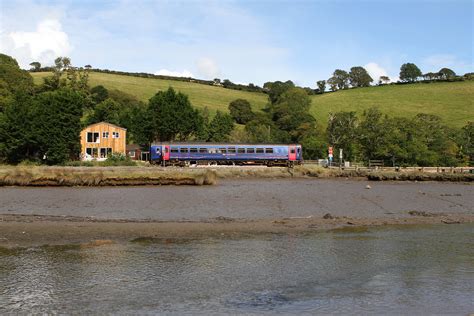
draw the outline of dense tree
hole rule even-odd
[[[297,141],[312,131],[315,127],[316,122],[313,116],[309,112],[311,104],[311,100],[305,91],[300,88],[290,88],[279,97],[277,102],[270,106],[269,110],[272,119],[276,124],[279,129],[287,133],[292,141]]]
[[[0,54],[0,86],[6,91],[3,93],[14,94],[20,92],[25,92],[29,94],[33,92],[34,90],[33,78],[31,76],[28,72],[21,69],[18,65],[17,61],[8,55]]]
[[[332,77],[328,79],[327,82],[330,87],[330,90],[334,92],[335,91],[337,90],[337,83],[335,78],[333,77]]]
[[[208,141],[219,142],[228,141],[230,135],[234,127],[234,122],[232,117],[229,114],[218,111],[214,117],[210,122],[208,128]]]
[[[321,81],[317,81],[317,87],[319,91],[320,94],[321,92],[321,94],[325,92],[326,86],[326,81],[324,80],[319,80]]]
[[[380,76],[379,79],[379,85],[384,84],[386,84],[390,82],[390,78],[387,76]]]
[[[326,131],[329,145],[333,146],[337,149],[343,149],[345,160],[351,160],[354,158],[356,143],[357,145],[357,134],[358,120],[355,112],[338,112],[336,113],[329,113],[328,123]]]
[[[161,91],[156,94],[150,99],[148,107],[148,118],[151,122],[150,130],[148,132],[147,138],[150,143],[154,141],[186,140],[189,137],[197,132],[200,128],[199,124],[203,122],[199,118],[199,112],[193,108],[187,96],[181,93],[176,93],[174,89],[170,87],[167,91]]]
[[[109,97],[109,93],[107,89],[103,86],[102,85],[98,85],[98,86],[93,87],[90,91],[92,101],[96,104],[97,104],[104,101],[105,100]]]
[[[120,114],[121,108],[120,104],[115,101],[111,99],[106,99],[100,103],[94,108],[93,113],[89,116],[87,120],[87,124],[92,124],[104,121],[110,123],[122,126],[120,119]]]
[[[35,72],[40,71],[41,67],[41,63],[37,62],[32,62],[28,65],[32,66],[32,68],[30,70]]]
[[[349,74],[345,71],[340,69],[336,69],[333,74],[333,75],[328,81],[330,80],[336,84],[338,89],[347,89],[349,86]]]
[[[82,115],[83,96],[79,93],[70,89],[63,88],[56,91],[43,93],[38,96],[37,108],[34,113],[35,117],[34,124],[35,136],[38,142],[40,157],[44,157],[44,161],[49,164],[59,164],[69,160],[73,160],[78,159],[81,151],[80,142],[80,132],[82,127],[80,122]]]
[[[406,63],[401,66],[400,71],[400,80],[405,81],[412,82],[416,81],[418,77],[422,76],[422,74],[420,70],[415,64],[411,63]]]
[[[373,81],[372,77],[369,75],[365,68],[361,67],[362,66],[358,66],[356,67],[352,67],[349,73],[349,77],[350,83],[353,87],[368,87]]]
[[[38,149],[36,137],[37,136],[33,128],[33,123],[37,119],[34,114],[35,106],[35,102],[32,96],[24,93],[17,93],[13,98],[12,102],[6,107],[4,112],[0,114],[0,160],[2,156],[8,163],[18,163],[26,159],[32,159],[37,155]]]
[[[245,125],[245,130],[247,134],[249,142],[254,143],[261,143],[282,142],[286,142],[287,140],[283,134],[278,128],[268,113],[258,112],[260,113],[256,113],[254,119]]]
[[[364,112],[357,131],[359,143],[361,147],[361,153],[364,160],[379,159],[384,155],[380,153],[382,152],[386,142],[386,130],[382,114],[377,108],[373,107],[365,111]]]
[[[463,127],[462,132],[462,136],[460,144],[461,144],[462,153],[464,156],[464,161],[468,162],[469,163],[474,163],[474,122],[470,121]]]
[[[253,118],[254,114],[252,111],[250,103],[247,100],[243,99],[237,99],[229,103],[229,107],[230,114],[235,121],[240,124],[245,124],[251,120]]]
[[[278,81],[272,82],[266,82],[263,87],[267,92],[269,96],[269,99],[271,104],[275,104],[278,100],[281,95],[288,90],[295,87],[294,83],[289,80],[285,82]]]
[[[456,76],[455,72],[452,70],[448,68],[441,68],[438,73],[442,79],[450,79]]]

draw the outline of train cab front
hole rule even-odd
[[[154,164],[159,164],[161,163],[163,159],[162,150],[162,146],[155,145],[151,145],[153,146],[150,146],[150,162]]]

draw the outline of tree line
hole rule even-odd
[[[50,75],[41,85],[34,85],[31,75],[26,71],[20,69],[13,58],[0,54],[0,160],[10,163],[32,160],[49,164],[58,164],[77,159],[80,154],[79,132],[87,125],[104,121],[127,128],[128,132],[127,142],[138,143],[145,148],[156,141],[182,141],[276,143],[302,143],[305,159],[327,158],[327,148],[332,145],[335,150],[343,149],[345,160],[366,162],[370,159],[381,159],[392,165],[437,165],[454,166],[472,161],[474,153],[473,144],[474,127],[471,121],[462,129],[448,128],[439,117],[421,113],[412,118],[393,118],[382,114],[374,107],[358,116],[355,112],[330,113],[325,129],[310,113],[311,99],[307,90],[296,86],[292,81],[265,82],[264,88],[268,96],[268,104],[261,110],[253,112],[251,103],[244,99],[233,100],[228,106],[228,114],[220,111],[211,113],[208,108],[196,109],[186,95],[171,88],[158,92],[145,103],[124,92],[99,86],[90,87],[88,78],[91,67],[74,67],[69,58],[61,57],[56,59]],[[347,82],[352,85],[363,86],[368,83],[367,73],[354,66]]]

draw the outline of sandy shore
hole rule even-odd
[[[341,179],[242,179],[222,181],[215,186],[82,187],[78,188],[58,187],[29,188],[23,187],[0,187],[0,247],[21,247],[69,244],[91,246],[105,243],[152,239],[162,241],[177,239],[216,237],[242,237],[260,234],[304,234],[331,229],[358,229],[365,226],[474,223],[474,186],[470,184],[439,182],[374,182],[365,180]]]
[[[433,214],[424,212],[414,213],[408,218],[369,218],[339,217],[328,216],[323,217],[259,219],[250,220],[223,218],[216,218],[198,222],[184,221],[161,222],[157,221],[103,220],[88,218],[59,216],[23,215],[0,215],[0,247],[8,248],[53,245],[66,245],[75,244],[86,247],[95,246],[117,242],[157,242],[170,243],[183,239],[192,239],[209,237],[228,238],[240,238],[248,236],[266,234],[304,234],[326,230],[339,230],[356,231],[370,226],[435,224],[449,224],[474,223],[474,215]]]

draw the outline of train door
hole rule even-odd
[[[166,145],[162,146],[162,153],[163,161],[169,161],[170,159],[170,147],[169,145]]]
[[[289,146],[289,152],[288,157],[289,161],[296,161],[296,146]]]

